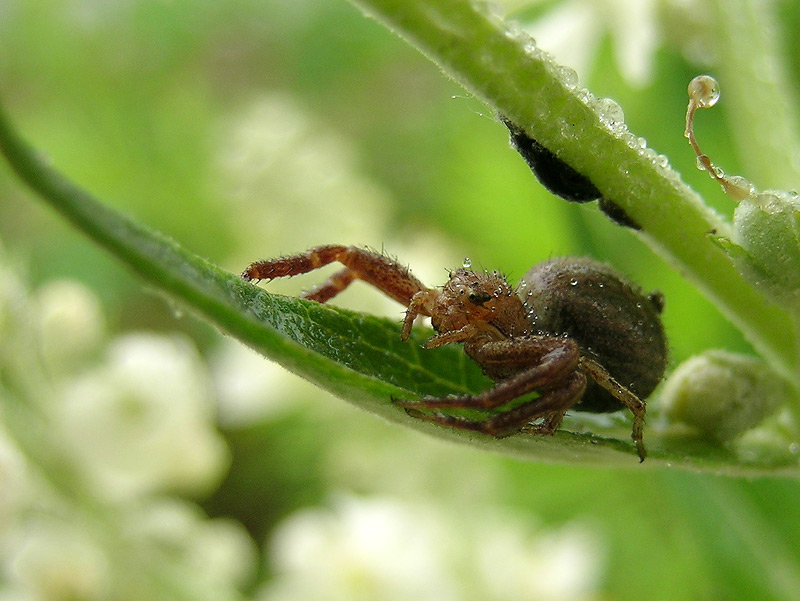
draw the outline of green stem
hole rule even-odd
[[[534,138],[590,178],[605,197],[618,205],[642,227],[641,237],[690,280],[746,335],[753,345],[779,371],[798,383],[800,361],[791,316],[774,306],[742,278],[725,253],[711,241],[709,233],[727,235],[730,225],[708,207],[658,155],[637,145],[637,139],[627,131],[614,104],[594,98],[587,91],[575,86],[572,74],[555,64],[549,56],[535,48],[532,39],[485,12],[482,5],[464,0],[350,0],[408,40],[451,76],[493,109],[524,128]]]

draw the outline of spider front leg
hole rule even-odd
[[[305,298],[319,302],[326,302],[344,290],[356,279],[363,280],[413,311],[414,317],[418,314],[429,315],[431,304],[437,293],[425,286],[404,267],[394,260],[382,254],[353,246],[335,245],[325,245],[312,248],[304,253],[251,263],[240,276],[247,281],[269,280],[281,277],[290,277],[307,273],[334,262],[342,263],[345,268],[333,274],[326,281],[301,295]]]

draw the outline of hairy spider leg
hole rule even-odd
[[[632,413],[634,417],[631,437],[636,446],[640,461],[644,461],[647,454],[643,441],[643,432],[646,413],[646,404],[635,394],[612,377],[607,370],[594,360],[584,356],[580,360],[580,368],[585,372],[596,382],[628,408]]]
[[[500,406],[529,392],[545,388],[551,388],[562,383],[569,372],[575,371],[579,358],[578,346],[571,341],[563,340],[564,344],[546,353],[537,364],[497,383],[494,387],[474,395],[435,397],[423,397],[417,400],[395,400],[398,405],[407,409],[440,409],[453,408],[476,409],[492,409]],[[497,342],[487,342],[486,346],[493,345]]]
[[[546,421],[544,429],[532,431],[538,434],[552,434],[560,423],[564,413],[580,399],[586,387],[587,379],[583,373],[575,370],[559,388],[548,390],[540,396],[509,411],[498,414],[486,420],[472,420],[458,416],[447,415],[439,413],[425,414],[414,408],[406,407],[407,412],[414,417],[446,426],[476,431],[499,438],[516,433],[532,421],[544,417]]]
[[[580,349],[577,343],[571,339],[546,335],[531,334],[507,339],[483,341],[477,345],[465,344],[465,351],[490,374],[505,367],[518,368],[533,365],[541,365],[546,362],[553,365],[551,380],[556,381],[560,375],[576,368],[580,358]]]
[[[307,273],[334,262],[342,263],[346,268],[335,273],[323,283],[303,294],[304,298],[321,302],[329,300],[345,289],[357,278],[372,285],[391,298],[407,307],[412,304],[412,300],[417,293],[431,293],[435,292],[425,286],[404,267],[396,261],[382,254],[353,246],[335,245],[323,245],[311,249],[303,253],[267,260],[255,262],[246,268],[242,275],[244,280],[269,280],[281,277],[290,277]],[[416,309],[418,313],[428,315],[421,306]]]
[[[301,294],[301,298],[303,298],[321,303],[324,303],[337,295],[348,287],[354,280],[358,279],[358,274],[347,266],[331,275],[325,282],[317,285]]]

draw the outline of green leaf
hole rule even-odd
[[[644,436],[650,455],[641,467],[630,439],[630,421],[616,416],[571,416],[553,438],[519,435],[501,439],[444,428],[412,418],[391,403],[391,397],[413,398],[420,394],[442,394],[482,390],[489,383],[459,348],[447,347],[427,351],[420,346],[432,332],[418,328],[408,343],[400,342],[400,323],[300,300],[271,294],[189,252],[171,240],[115,212],[63,177],[17,137],[4,115],[0,114],[0,148],[18,175],[57,211],[149,283],[228,333],[292,371],[365,410],[432,435],[538,461],[642,468],[668,465],[686,469],[738,475],[781,474],[797,476],[796,460],[790,453],[744,460],[722,447],[648,428]]]

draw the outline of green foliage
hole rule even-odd
[[[596,97],[611,96],[625,109],[624,124],[670,161],[705,199],[706,209],[655,155],[634,149],[613,103],[596,104],[566,73],[532,50],[524,35],[467,2],[367,1],[358,4],[410,40],[457,82],[449,81],[415,50],[343,2],[122,3],[12,2],[0,11],[0,86],[8,114],[41,154],[33,158],[4,127],[2,142],[27,179],[70,219],[141,277],[134,278],[31,200],[15,181],[0,172],[0,237],[28,267],[34,284],[66,276],[82,280],[101,296],[113,333],[142,328],[187,331],[210,358],[221,340],[209,323],[354,404],[358,410],[311,392],[268,383],[293,409],[286,415],[222,428],[233,453],[231,474],[204,507],[213,515],[235,516],[261,539],[288,512],[341,491],[430,499],[449,515],[459,507],[475,522],[500,507],[552,528],[581,519],[596,526],[606,544],[601,599],[795,598],[799,589],[796,433],[785,427],[785,413],[730,444],[718,444],[662,418],[658,390],[650,402],[645,438],[651,456],[640,466],[631,445],[627,415],[604,419],[571,415],[554,438],[514,437],[499,441],[444,430],[410,419],[388,401],[395,396],[482,389],[487,383],[458,349],[420,349],[428,333],[420,327],[408,345],[399,341],[400,308],[387,319],[368,316],[383,310],[351,289],[339,302],[363,309],[358,313],[275,295],[240,281],[236,275],[249,261],[331,242],[384,246],[434,286],[467,255],[477,267],[507,271],[514,281],[535,261],[564,254],[593,256],[610,262],[645,288],[662,290],[673,366],[713,346],[744,354],[760,353],[770,368],[796,378],[796,331],[789,315],[769,304],[728,262],[717,241],[730,237],[731,204],[707,178],[696,173],[692,153],[681,136],[686,82],[697,73],[696,34],[723,87],[722,112],[701,118],[704,150],[729,172],[744,174],[762,188],[795,188],[791,83],[798,79],[798,36],[773,36],[794,29],[800,15],[793,3],[715,2],[662,11],[662,39],[647,88],[631,87],[615,67],[616,40],[604,34],[593,50],[594,68],[580,76]],[[611,225],[594,207],[567,205],[544,192],[512,149],[494,111],[511,115],[646,225],[642,236]],[[33,461],[52,462],[63,489],[76,486],[51,435],[37,420],[15,422],[3,396],[4,419],[21,447],[28,443]],[[103,200],[102,206],[49,168],[51,164]],[[777,78],[757,79],[764,64],[784,66]],[[575,135],[565,137],[555,114],[575,124]],[[261,361],[244,380],[273,368]],[[297,292],[275,281],[267,290]],[[151,289],[164,292],[169,302],[151,298]],[[536,17],[554,3],[528,9]],[[187,307],[202,320],[180,318]],[[759,478],[715,478],[712,473]],[[463,444],[441,445],[435,436]]]
[[[479,390],[482,383],[477,368],[455,347],[424,352],[420,347],[425,338],[418,333],[408,344],[401,343],[394,323],[304,301],[271,295],[187,252],[176,243],[108,209],[43,163],[16,135],[4,117],[0,121],[0,146],[20,177],[56,209],[150,283],[248,345],[323,388],[371,412],[444,437],[472,442],[482,447],[542,460],[625,466],[630,450],[618,443],[619,425],[591,424],[592,435],[560,433],[552,439],[520,436],[496,440],[440,428],[412,419],[389,401],[393,397],[413,398],[421,394],[447,394]],[[733,474],[772,473],[775,468],[794,464],[793,456],[766,456],[742,462],[729,453],[704,445],[685,448],[667,439],[662,440],[650,433],[647,440],[651,456],[648,465],[666,464],[701,470],[725,471]]]

